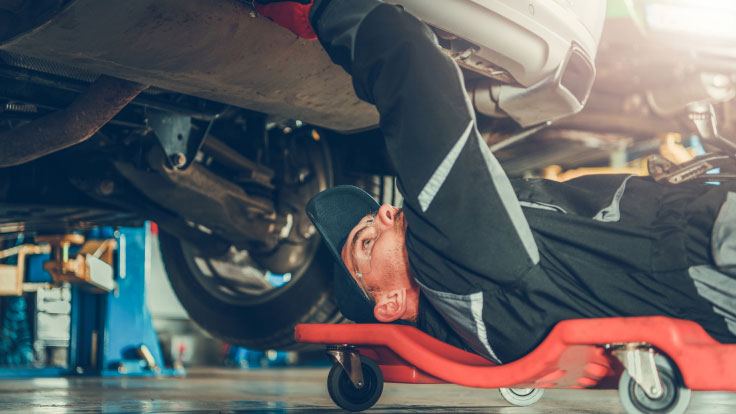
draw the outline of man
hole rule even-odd
[[[403,210],[387,205],[380,206],[369,195],[354,187],[335,187],[315,196],[306,210],[336,258],[335,283],[338,302],[344,315],[357,322],[408,322],[439,339],[503,364],[518,359],[537,346],[556,323],[566,319],[618,316],[659,315],[695,320],[720,342],[736,342],[736,197],[733,184],[663,186],[647,178],[616,176],[590,176],[563,183],[535,179],[509,181],[477,131],[473,111],[464,90],[462,76],[456,64],[439,50],[432,30],[400,8],[372,0],[316,0],[310,12],[311,25],[328,54],[352,75],[357,96],[377,106],[381,116],[380,125],[405,200]]]

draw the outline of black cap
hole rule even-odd
[[[339,309],[346,318],[361,323],[377,323],[373,311],[374,305],[373,301],[365,295],[346,267],[341,257],[341,250],[351,230],[363,217],[378,210],[380,206],[376,200],[366,192],[356,186],[337,186],[322,192],[311,199],[306,207],[306,213],[315,225],[336,261],[334,268],[334,278],[335,292]]]

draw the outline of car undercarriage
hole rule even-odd
[[[161,247],[171,284],[194,321],[219,338],[252,348],[290,348],[294,324],[306,322],[338,322],[343,320],[330,294],[332,264],[303,208],[314,194],[335,184],[356,184],[387,202],[399,202],[391,166],[384,151],[375,108],[355,97],[349,76],[331,62],[316,41],[301,40],[262,17],[244,2],[221,0],[211,2],[134,0],[126,2],[0,0],[0,238],[12,241],[15,237],[74,232],[105,225],[129,225],[152,219],[161,227]],[[464,66],[467,91],[478,109],[478,127],[510,177],[539,175],[552,164],[566,170],[584,167],[623,167],[632,160],[658,153],[665,135],[736,136],[736,58],[694,46],[673,47],[638,29],[634,18],[608,15],[595,61],[597,76],[584,109],[573,116],[525,125],[497,110],[481,110],[492,85],[521,83],[502,71],[480,71]],[[457,59],[466,59],[462,40],[437,28],[440,44]],[[288,282],[277,288],[267,280],[273,274],[288,275]],[[699,129],[696,120],[711,122]]]

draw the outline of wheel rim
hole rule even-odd
[[[299,244],[287,240],[282,242],[277,249],[286,249],[281,255],[287,257],[297,263],[289,272],[282,274],[273,274],[254,257],[249,251],[231,246],[227,252],[217,256],[205,257],[198,255],[196,247],[182,241],[181,246],[185,262],[199,284],[203,289],[218,300],[227,304],[251,306],[267,302],[288,289],[304,274],[311,264],[319,248],[320,238],[316,235]],[[294,214],[304,214],[303,220],[308,220],[304,212],[304,207],[311,197],[332,185],[333,181],[331,159],[327,145],[323,142],[305,141],[302,151],[297,152],[306,157],[301,161],[310,167],[312,173],[309,180],[303,185],[298,186],[294,190],[300,206]]]
[[[523,398],[531,396],[536,390],[532,388],[526,389],[528,388],[509,388],[508,390],[515,396],[519,398]]]
[[[238,305],[256,305],[267,301],[288,289],[297,279],[303,275],[310,264],[318,246],[318,239],[309,247],[309,252],[302,265],[294,271],[281,275],[272,274],[269,270],[261,266],[252,258],[247,250],[239,250],[232,246],[227,252],[220,256],[206,258],[196,255],[196,249],[189,244],[181,243],[187,265],[201,286],[211,295],[223,302]]]

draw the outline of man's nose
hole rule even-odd
[[[378,213],[378,217],[380,222],[385,225],[393,225],[396,219],[396,216],[399,210],[399,209],[395,207],[388,204],[383,204],[379,209]]]

